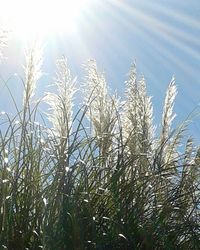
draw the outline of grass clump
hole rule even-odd
[[[95,60],[89,61],[86,67],[86,76],[84,80],[83,103],[82,107],[74,114],[73,109],[76,88],[65,58],[59,59],[57,63],[57,71],[54,84],[58,91],[47,93],[41,101],[35,101],[34,92],[41,73],[41,57],[38,51],[32,50],[27,53],[27,62],[25,68],[24,93],[22,108],[16,106],[16,114],[1,113],[0,150],[0,241],[1,249],[59,249],[162,249],[200,249],[200,210],[199,178],[200,152],[194,145],[191,136],[186,140],[185,149],[179,148],[185,140],[186,122],[172,130],[172,122],[175,116],[173,111],[174,101],[177,92],[174,77],[169,85],[164,103],[161,129],[156,129],[153,120],[153,111],[151,99],[147,94],[144,76],[138,80],[135,64],[131,69],[126,83],[126,98],[123,103],[115,95],[110,97],[104,74],[98,71]],[[49,105],[49,111],[41,116],[38,107],[42,101]]]

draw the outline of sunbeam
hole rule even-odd
[[[87,8],[91,1],[89,0],[55,0],[51,1],[45,0],[42,1],[38,0],[30,0],[32,1],[21,0],[15,1],[9,0],[7,1],[1,2],[1,6],[0,15],[1,19],[8,23],[10,28],[15,34],[18,38],[23,40],[32,39],[36,37],[42,38],[50,34],[54,34],[66,32],[73,32],[76,28],[77,24],[77,20],[82,13]],[[12,8],[9,7],[12,6]]]

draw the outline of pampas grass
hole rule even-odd
[[[73,79],[69,70],[67,66],[67,62],[65,58],[64,58],[57,60],[57,75],[55,81],[55,85],[57,89],[58,93],[57,94],[48,92],[45,98],[45,99],[47,103],[50,106],[49,111],[48,118],[52,123],[55,135],[56,133],[59,138],[65,138],[69,136],[72,120],[72,116],[73,96],[75,92],[74,79]]]
[[[105,77],[103,73],[98,72],[97,66],[95,60],[89,60],[86,69],[86,73],[85,82],[82,88],[84,93],[84,101],[87,107],[86,115],[89,120],[91,124],[92,131],[99,148],[100,154],[104,159],[111,148],[115,133],[116,127],[118,108],[118,100],[116,96],[110,96],[108,93],[108,89]]]
[[[123,102],[115,96],[110,96],[104,73],[98,71],[97,63],[92,59],[86,66],[86,75],[84,79],[84,86],[80,89],[83,93],[83,104],[78,111],[74,112],[73,105],[77,103],[75,81],[70,72],[66,59],[62,58],[57,61],[56,77],[52,81],[56,90],[47,92],[40,102],[35,102],[34,92],[41,74],[41,53],[33,48],[27,55],[27,62],[25,67],[24,94],[22,107],[17,107],[17,114],[2,113],[0,117],[1,121],[0,142],[0,249],[4,249],[122,249],[200,249],[200,218],[199,151],[195,146],[191,137],[186,140],[185,130],[187,123],[185,122],[175,129],[173,125],[174,114],[173,108],[177,90],[174,77],[167,90],[163,110],[161,131],[155,126],[152,102],[147,93],[145,77],[138,78],[135,63],[132,67],[125,83],[126,89],[126,97]],[[38,107],[41,101],[48,103],[49,109],[39,120],[39,113]],[[185,150],[179,147],[186,141]]]
[[[41,76],[42,55],[41,49],[37,46],[39,45],[36,45],[31,48],[32,49],[27,50],[26,55],[26,64],[24,68],[25,76],[24,86],[23,105],[25,109],[27,108],[30,103],[32,97],[34,96],[37,82]]]

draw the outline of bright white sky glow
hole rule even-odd
[[[11,29],[19,39],[25,40],[37,37],[43,38],[50,33],[71,32],[75,30],[77,26],[77,19],[83,12],[88,5],[91,0],[15,0],[17,1],[9,0],[0,0],[0,20],[4,20],[9,25]]]

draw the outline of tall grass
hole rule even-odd
[[[191,136],[186,141],[185,149],[181,146],[185,140],[186,122],[175,128],[171,125],[175,116],[173,111],[174,101],[177,91],[174,77],[169,85],[164,103],[161,129],[154,124],[151,98],[147,94],[146,85],[144,76],[138,79],[135,65],[132,66],[126,82],[126,99],[122,102],[115,95],[110,97],[104,73],[99,72],[95,61],[91,59],[86,66],[86,74],[83,87],[83,104],[76,114],[73,109],[76,88],[75,81],[70,72],[65,58],[59,59],[57,63],[56,75],[54,82],[57,91],[47,93],[39,102],[35,101],[34,94],[41,72],[41,55],[38,50],[32,49],[27,54],[27,62],[25,67],[24,90],[24,96],[21,108],[16,106],[16,114],[1,113],[0,118],[1,123],[0,138],[0,243],[1,249],[59,249],[167,249],[200,249],[200,210],[199,178],[200,152],[194,145]],[[49,106],[48,113],[44,113],[41,120],[38,108],[41,102],[46,102]]]

